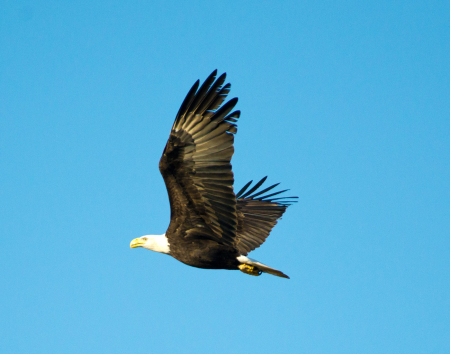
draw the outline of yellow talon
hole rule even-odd
[[[253,266],[246,264],[240,264],[238,267],[242,272],[253,276],[257,276],[261,275],[262,272],[257,268],[254,266]]]

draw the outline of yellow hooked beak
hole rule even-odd
[[[142,247],[145,243],[145,241],[144,241],[140,238],[135,238],[137,239],[133,239],[130,244],[130,248]]]

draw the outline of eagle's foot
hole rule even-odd
[[[241,272],[254,276],[258,276],[262,274],[262,272],[256,267],[251,265],[245,264],[240,264],[238,267]]]

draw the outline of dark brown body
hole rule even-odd
[[[194,267],[208,269],[220,269],[237,270],[240,262],[235,258],[239,256],[238,252],[233,247],[219,244],[215,241],[209,240],[187,239],[182,242],[178,242],[174,245],[170,245],[171,250],[170,255],[181,262]]]

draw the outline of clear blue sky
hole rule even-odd
[[[2,0],[0,16],[0,353],[9,353],[327,353],[450,353],[450,4],[446,1],[91,1],[79,2]],[[204,80],[214,68],[227,73],[232,86],[231,97],[239,97],[240,120],[233,165],[237,190],[249,180],[269,175],[269,182],[278,182],[300,198],[274,230],[266,243],[250,256],[291,275],[290,281],[272,276],[251,277],[236,271],[199,270],[184,265],[167,256],[129,247],[130,240],[143,234],[162,234],[169,224],[169,205],[158,162],[176,113],[189,88],[198,79]]]

